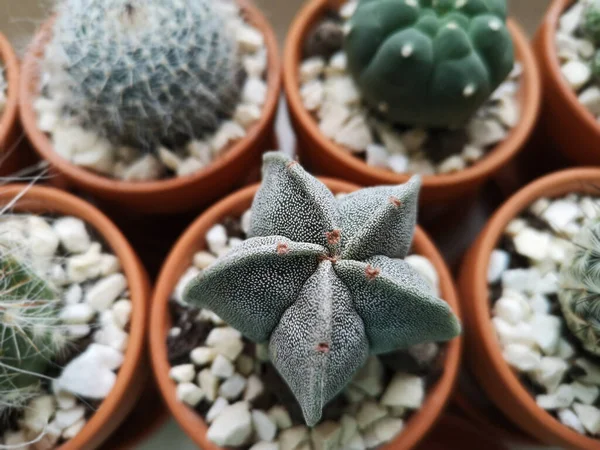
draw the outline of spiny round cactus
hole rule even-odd
[[[65,342],[64,334],[61,330],[59,318],[59,300],[57,295],[49,285],[34,273],[32,269],[22,262],[11,252],[3,249],[0,257],[0,414],[10,408],[23,406],[29,399],[39,393],[40,383],[53,358],[61,349]]]
[[[600,1],[595,0],[589,2],[585,7],[584,12],[583,10],[582,30],[585,35],[597,45],[600,44]]]
[[[460,324],[447,304],[432,294],[427,283],[403,260],[410,248],[416,221],[420,177],[414,177],[405,185],[364,189],[345,196],[338,201],[326,186],[303,170],[301,166],[280,153],[271,152],[264,156],[263,182],[254,200],[251,213],[250,238],[202,273],[186,287],[183,301],[213,311],[255,343],[269,341],[270,359],[296,396],[308,425],[313,426],[320,420],[323,407],[343,389],[370,354],[381,354],[424,342],[449,340],[460,333]]]
[[[576,248],[571,258],[564,263],[561,272],[561,288],[559,292],[559,299],[562,309],[563,315],[570,330],[583,344],[586,350],[600,356],[600,220],[596,220],[589,225],[584,227],[574,241]]]
[[[227,18],[227,11],[213,0],[61,0],[43,67],[48,76],[50,94],[62,101],[66,110],[82,120],[84,125],[116,144],[151,150],[162,144],[177,145],[215,130],[222,119],[232,115],[239,98],[244,75],[238,57],[237,44]]]
[[[348,66],[361,91],[362,97],[368,105],[377,110],[391,122],[411,126],[434,128],[456,128],[464,125],[468,120],[506,78],[514,66],[514,51],[511,36],[506,27],[506,0],[360,0],[358,7],[347,25],[344,47],[348,60]]]

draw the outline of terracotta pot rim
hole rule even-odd
[[[144,385],[135,378],[144,359],[145,345],[145,328],[148,311],[149,283],[146,273],[137,256],[127,240],[119,230],[106,216],[93,206],[73,195],[58,189],[48,187],[32,186],[21,184],[11,184],[0,187],[0,198],[5,201],[14,198],[24,189],[28,190],[12,209],[25,212],[57,212],[82,218],[90,228],[94,229],[119,259],[128,282],[128,287],[134,312],[130,320],[129,341],[124,357],[124,362],[117,374],[116,382],[113,388],[79,434],[59,447],[60,450],[75,450],[85,448],[95,448],[99,443],[98,436],[123,405],[122,401],[135,384],[139,382],[138,389]]]
[[[3,62],[8,87],[7,92],[7,101],[3,111],[0,111],[0,144],[5,143],[13,128],[17,120],[18,112],[18,96],[19,90],[20,68],[18,59],[8,39],[0,32],[0,62]],[[6,149],[0,148],[0,152]]]
[[[523,94],[521,104],[521,116],[518,125],[511,130],[506,138],[477,163],[459,172],[451,174],[424,175],[423,180],[424,187],[439,188],[470,183],[471,181],[488,177],[513,158],[523,146],[536,123],[542,97],[538,66],[526,35],[515,21],[509,18],[507,24],[517,50],[521,57],[523,72],[519,88]],[[322,134],[316,121],[304,106],[300,97],[297,60],[301,60],[302,44],[312,22],[327,9],[331,8],[342,1],[324,0],[315,0],[306,4],[297,15],[290,29],[284,50],[283,77],[284,88],[289,107],[307,134],[319,145],[322,150],[363,176],[376,177],[383,183],[395,184],[404,182],[409,174],[396,174],[391,171],[370,166],[360,159],[348,153],[340,146]]]
[[[41,52],[51,32],[52,18],[47,21],[37,33],[23,61],[21,82],[19,88],[19,105],[21,120],[25,131],[37,152],[60,171],[97,191],[113,192],[117,196],[121,195],[146,193],[151,194],[168,190],[176,190],[186,185],[194,184],[199,180],[209,176],[231,162],[250,149],[255,141],[267,131],[277,111],[281,84],[281,64],[277,41],[273,30],[266,18],[258,8],[249,0],[236,0],[242,8],[243,13],[252,24],[259,28],[264,38],[268,57],[266,74],[267,95],[259,121],[250,127],[243,138],[233,143],[226,152],[205,168],[192,175],[153,181],[129,182],[103,176],[71,163],[55,152],[48,136],[37,127],[37,115],[33,107],[36,94],[31,87],[31,81],[36,75],[38,67],[37,54]]]
[[[213,224],[241,205],[250,205],[259,184],[255,184],[232,194],[213,206],[192,223],[179,239],[166,260],[160,274],[153,293],[149,331],[151,361],[154,373],[164,400],[172,414],[186,433],[198,445],[206,450],[216,450],[220,449],[206,438],[206,425],[201,416],[176,398],[175,385],[168,375],[169,366],[165,341],[171,322],[168,311],[168,303],[174,288],[184,270],[191,264],[191,255],[184,267],[182,262],[187,255],[205,247],[203,233]],[[398,448],[413,448],[438,419],[450,397],[458,375],[463,341],[461,336],[447,343],[443,374],[437,383],[428,392],[424,405],[410,420],[401,435],[391,443],[383,447],[382,450],[392,450]],[[451,306],[456,314],[460,317],[460,308],[456,291],[451,275],[441,256],[430,239],[421,228],[416,229],[414,241],[414,247],[429,258],[438,270],[443,297]],[[320,179],[335,192],[348,192],[356,190],[358,186],[347,182],[325,178]]]
[[[468,296],[463,290],[462,295],[464,308],[472,318],[469,322],[469,340],[476,340],[503,384],[503,392],[541,428],[553,435],[557,439],[574,447],[583,449],[600,448],[600,441],[582,435],[562,424],[550,414],[538,406],[533,396],[527,391],[518,377],[503,358],[498,339],[491,321],[492,316],[489,301],[487,277],[488,264],[491,253],[495,248],[510,221],[521,213],[537,199],[543,197],[556,197],[576,191],[572,187],[574,183],[582,183],[580,192],[584,192],[586,182],[590,184],[594,180],[600,183],[600,168],[576,168],[560,171],[543,177],[523,188],[504,203],[491,218],[472,249],[474,266],[472,273],[461,273],[461,281],[468,280],[464,284],[473,294]]]
[[[550,6],[545,16],[540,31],[541,46],[550,69],[551,69],[547,75],[555,79],[557,87],[562,96],[571,106],[571,111],[576,114],[578,120],[585,123],[590,129],[594,131],[597,139],[600,140],[600,124],[592,114],[581,103],[578,98],[576,93],[569,87],[561,73],[561,69],[559,63],[555,38],[558,28],[558,24],[561,16],[566,9],[571,6],[574,0],[554,0]]]

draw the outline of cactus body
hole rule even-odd
[[[227,22],[225,10],[212,0],[61,0],[43,68],[48,74],[50,93],[62,100],[66,110],[82,120],[84,125],[116,144],[151,150],[161,145],[177,145],[215,130],[224,117],[231,116],[238,101],[244,74],[239,62],[236,40]]]
[[[59,323],[59,302],[53,289],[24,264],[18,261],[16,257],[10,254],[1,254],[0,259],[0,338],[2,344],[0,350],[0,413],[7,408],[20,407],[30,398],[38,393],[41,380],[52,359],[60,349],[64,342]]]
[[[584,227],[575,240],[576,249],[571,257],[563,266],[561,272],[561,288],[559,292],[559,299],[564,317],[570,330],[583,344],[586,350],[600,356],[600,221],[596,220],[589,225]]]
[[[594,0],[587,3],[583,12],[582,29],[584,35],[594,42],[596,46],[600,45],[600,1]]]
[[[511,36],[506,27],[506,0],[361,0],[348,25],[344,46],[348,59],[348,66],[367,104],[378,111],[391,122],[411,126],[434,128],[456,128],[464,125],[505,79],[514,66],[514,51]]]
[[[279,153],[268,153],[264,158],[263,183],[254,199],[249,238],[202,273],[186,287],[184,301],[198,307],[210,309],[249,338],[257,342],[269,341],[269,358],[291,388],[301,407],[306,421],[311,426],[319,422],[324,405],[343,389],[370,354],[382,354],[424,342],[449,340],[460,332],[459,322],[446,303],[434,296],[425,281],[403,260],[410,247],[415,226],[420,179],[415,176],[405,185],[364,189],[337,200],[326,186],[303,170],[298,164]]]

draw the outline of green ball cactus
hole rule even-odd
[[[507,77],[514,65],[514,51],[511,36],[506,27],[506,0],[360,0],[358,7],[347,25],[344,47],[348,60],[348,66],[367,104],[392,122],[404,125],[434,128],[456,128],[464,125]]]
[[[595,45],[600,45],[600,1],[595,0],[587,3],[583,12],[583,18],[581,28],[583,34],[593,41]]]
[[[595,220],[589,226],[584,226],[574,241],[576,248],[570,259],[566,261],[561,270],[561,288],[558,293],[563,315],[570,330],[583,344],[586,350],[596,355],[600,355],[600,220]]]
[[[61,99],[66,110],[81,118],[83,124],[117,145],[127,145],[154,151],[159,145],[178,145],[216,130],[223,117],[231,116],[239,100],[244,73],[239,60],[236,41],[227,21],[227,12],[213,0],[61,0],[43,67],[48,79],[50,92]]]
[[[49,285],[34,273],[28,266],[21,262],[12,254],[6,252],[0,255],[0,334],[1,338],[0,359],[0,414],[6,409],[20,407],[37,394],[39,394],[40,383],[53,358],[62,348],[65,343],[64,334],[61,330],[59,315],[59,300],[57,295]]]
[[[188,285],[184,294],[184,302],[213,311],[254,342],[269,342],[270,359],[292,390],[302,409],[306,421],[311,427],[320,420],[324,405],[339,393],[371,354],[385,353],[424,342],[449,340],[460,333],[460,324],[447,304],[432,294],[426,282],[403,260],[410,247],[416,220],[420,178],[415,176],[405,185],[364,189],[337,200],[326,186],[303,170],[301,166],[280,153],[269,153],[264,156],[263,183],[254,200],[251,215],[250,238],[206,270]]]

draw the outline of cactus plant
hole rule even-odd
[[[61,350],[65,343],[64,334],[61,330],[59,315],[59,299],[54,289],[35,273],[28,265],[21,261],[13,252],[3,248],[0,257],[0,337],[1,341],[0,356],[0,415],[8,409],[22,406],[32,397],[39,394],[40,384],[52,358]]]
[[[337,200],[325,185],[310,175],[298,164],[280,153],[272,152],[264,156],[263,182],[252,204],[249,238],[202,273],[185,288],[184,302],[213,311],[254,342],[269,342],[270,359],[292,390],[302,409],[306,421],[311,427],[320,420],[323,406],[341,391],[370,354],[386,353],[422,342],[450,340],[460,332],[460,325],[447,304],[432,294],[426,282],[403,260],[410,248],[416,220],[420,178],[415,176],[405,185],[364,189]]]
[[[392,122],[404,125],[434,128],[457,128],[464,125],[505,79],[514,66],[514,51],[511,36],[506,27],[506,0],[360,0],[357,9],[347,25],[344,47],[348,60],[348,66],[367,104]]]
[[[595,45],[600,45],[600,1],[596,0],[592,0],[587,2],[584,7],[581,27],[583,34],[593,41]]]
[[[117,145],[126,145],[151,151],[162,145],[177,145],[215,130],[224,117],[231,116],[238,101],[245,73],[240,64],[234,35],[228,24],[229,10],[210,0],[60,0],[52,38],[48,46],[42,68],[47,75],[49,93],[62,101],[64,109],[82,120],[82,124]]]
[[[595,220],[583,227],[579,234],[575,237],[574,243],[576,248],[571,257],[563,265],[561,271],[561,287],[559,291],[559,298],[563,315],[570,330],[583,344],[586,350],[600,356],[600,220]]]

